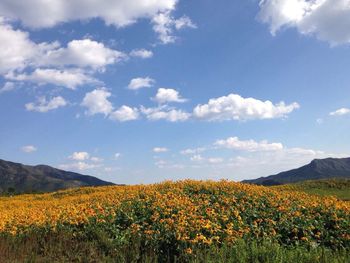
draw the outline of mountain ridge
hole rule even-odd
[[[87,186],[97,186],[114,185],[113,183],[104,181],[98,178],[73,172],[61,170],[47,165],[41,165],[43,164],[32,166],[0,159],[0,192],[6,192],[10,189],[18,193],[43,192],[49,192],[71,188]]]
[[[295,169],[290,170],[282,172],[277,174],[250,180],[245,180],[241,182],[253,184],[264,185],[268,186],[300,182],[310,180],[314,180],[336,178],[350,178],[350,158],[326,158],[324,159],[313,159],[310,163]]]

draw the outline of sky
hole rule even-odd
[[[350,156],[350,0],[250,0],[246,1],[174,0],[75,0],[0,0],[0,159],[33,165],[46,164],[58,168],[95,176],[114,183],[141,184],[183,179],[214,180],[227,179],[237,181],[265,176],[298,167],[318,158]]]

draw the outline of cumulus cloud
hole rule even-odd
[[[48,67],[52,66],[61,67],[88,67],[95,70],[102,70],[108,65],[117,63],[124,59],[128,56],[122,52],[108,48],[102,43],[88,39],[77,40],[73,40],[68,43],[66,47],[61,47],[60,43],[56,42],[50,43],[43,42],[37,44],[30,40],[28,33],[20,30],[16,30],[3,19],[0,18],[0,74],[5,74],[14,71],[21,71],[29,67]]]
[[[263,22],[269,24],[270,30],[273,35],[282,28],[295,27],[301,34],[308,35],[315,35],[318,39],[329,42],[331,45],[346,44],[350,43],[350,0],[315,0],[311,1],[307,0],[262,0],[260,3],[260,11],[258,15],[258,19]]]
[[[11,18],[20,20],[24,25],[36,28],[51,27],[61,23],[77,20],[85,20],[95,18],[100,18],[108,25],[113,25],[117,27],[123,27],[134,23],[139,19],[152,17],[156,15],[160,12],[173,11],[178,0],[154,0],[150,1],[146,0],[116,0],[92,0],[88,1],[82,0],[58,0],[54,1],[36,0],[31,1],[13,0],[2,0],[0,3],[0,15]]]
[[[241,140],[237,137],[229,137],[229,138],[222,140],[217,140],[214,145],[220,147],[237,150],[253,152],[262,151],[278,151],[283,149],[283,145],[280,143],[269,143],[266,141],[257,142],[253,140]]]
[[[153,99],[155,101],[161,104],[172,102],[182,103],[187,101],[187,100],[181,97],[178,91],[174,90],[175,89],[159,88],[156,95]]]
[[[22,147],[21,146],[21,151],[25,153],[32,153],[38,150],[37,149],[35,146],[31,145],[27,145]]]
[[[139,113],[137,108],[132,108],[128,106],[124,105],[118,109],[110,114],[109,119],[117,121],[122,122],[135,120],[139,118]]]
[[[143,88],[148,88],[153,86],[155,82],[155,80],[149,77],[144,77],[146,78],[138,77],[140,78],[135,78],[131,80],[128,86],[128,89],[133,90],[137,90]]]
[[[161,153],[168,152],[168,149],[164,147],[155,147],[154,149],[153,147],[153,152],[157,153]]]
[[[348,108],[341,108],[333,112],[329,112],[331,113],[328,115],[333,116],[339,116],[346,115],[350,114],[350,109]]]
[[[79,70],[69,70],[47,69],[43,69],[37,68],[34,72],[27,74],[26,73],[22,74],[15,75],[11,73],[6,75],[6,78],[9,79],[19,81],[27,81],[39,84],[40,85],[45,85],[50,84],[54,85],[68,88],[73,90],[82,85],[89,84],[95,84],[100,82],[90,76],[86,75],[83,71]]]
[[[119,108],[115,110],[113,104],[109,101],[109,97],[111,97],[111,93],[104,88],[99,88],[87,93],[86,94],[80,106],[82,106],[87,108],[86,114],[88,115],[103,114],[111,120],[122,122],[128,121],[135,120],[139,118],[139,110],[136,108],[132,108],[128,106],[124,105]]]
[[[70,157],[69,155],[69,159],[75,160],[78,161],[84,161],[89,159],[90,158],[90,154],[87,152],[74,152]]]
[[[148,120],[156,121],[157,120],[165,120],[171,122],[179,122],[188,120],[190,118],[190,114],[181,110],[179,110],[165,106],[158,107],[154,108],[146,108],[142,106],[141,108],[141,112],[145,115]]]
[[[36,45],[31,41],[30,41],[28,33],[18,30],[14,30],[10,25],[6,24],[4,20],[0,18],[0,74],[3,74],[13,70],[22,69],[27,65],[28,61],[32,58],[35,53]]]
[[[86,94],[81,104],[82,106],[87,108],[86,114],[88,115],[103,114],[106,116],[110,114],[113,110],[113,106],[111,102],[107,98],[111,97],[111,93],[105,89],[103,88],[99,88],[87,93]]]
[[[86,115],[93,115],[98,113],[102,113],[110,119],[118,121],[127,121],[139,119],[142,116],[149,120],[155,121],[158,120],[165,120],[171,122],[181,122],[193,119],[208,121],[239,120],[269,119],[278,118],[284,118],[290,113],[299,107],[298,103],[294,103],[287,105],[283,102],[275,104],[269,101],[262,101],[252,98],[244,98],[239,95],[233,94],[226,96],[209,100],[208,104],[198,105],[193,109],[193,113],[189,113],[184,110],[170,106],[166,103],[175,102],[184,102],[187,100],[180,96],[177,90],[160,88],[153,100],[160,104],[156,107],[147,107],[141,106],[138,108],[124,105],[116,110],[108,99],[112,94],[103,87],[87,93],[81,105],[87,108]]]
[[[41,56],[37,57],[35,62],[39,65],[52,66],[71,66],[86,67],[90,67],[94,69],[104,69],[104,67],[108,65],[117,63],[121,61],[126,58],[126,55],[122,52],[108,48],[102,43],[88,39],[84,39],[80,40],[74,40],[68,43],[66,48],[60,47],[56,48],[52,48],[45,51]]]
[[[0,88],[0,94],[3,93],[11,91],[15,89],[15,84],[12,82],[7,82],[3,85],[4,86]]]
[[[44,113],[58,108],[63,107],[67,105],[67,101],[62,97],[60,96],[56,96],[58,97],[53,97],[52,99],[48,100],[44,97],[40,97],[37,102],[33,103],[34,102],[25,104],[25,107],[27,111],[34,111]]]
[[[135,49],[131,51],[130,54],[131,57],[137,57],[145,59],[153,57],[153,52],[149,50],[143,49]]]
[[[295,102],[291,104],[287,105],[283,102],[277,103],[279,104],[274,104],[270,101],[263,101],[252,98],[244,98],[239,95],[235,94],[230,94],[230,95],[212,99],[210,99],[208,103],[203,105],[198,105],[194,108],[193,113],[194,117],[205,120],[213,121],[236,120],[270,119],[279,118],[285,117],[294,110],[299,108],[299,104]]]
[[[153,29],[158,35],[158,39],[162,42],[160,43],[167,44],[172,43],[176,41],[176,37],[174,35],[174,30],[178,30],[186,28],[196,28],[196,25],[192,22],[190,18],[186,16],[180,17],[182,18],[176,19],[174,18],[169,11],[167,12],[159,13],[158,15],[154,16],[152,21],[153,23]]]
[[[108,48],[102,43],[88,39],[70,41],[65,48],[57,42],[48,43],[44,42],[37,44],[30,40],[28,33],[20,30],[16,30],[10,25],[4,19],[0,18],[0,75],[2,75],[8,80],[23,82],[30,82],[41,85],[46,85],[48,84],[75,89],[79,86],[90,84],[96,84],[101,83],[92,76],[96,71],[104,71],[106,66],[117,63],[128,57],[122,52]],[[7,91],[10,86],[4,88],[1,92]]]

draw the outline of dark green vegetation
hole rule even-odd
[[[96,186],[113,185],[112,183],[106,182],[94,177],[71,172],[68,172],[43,165],[32,166],[0,160],[0,194],[13,194],[24,193],[47,192],[76,187],[89,186]]]
[[[247,180],[243,182],[248,183],[269,186],[273,185],[277,185],[293,183],[305,181],[310,180],[315,180],[337,178],[350,178],[350,158],[344,158],[340,159],[334,158],[329,158],[325,159],[314,159],[311,163],[306,165],[299,168],[266,177],[262,177],[254,180]]]
[[[322,180],[308,181],[280,186],[275,186],[275,188],[280,189],[300,191],[312,194],[323,196],[333,196],[341,200],[350,201],[350,179],[332,179],[328,180]]]
[[[260,239],[249,240],[239,239],[232,245],[227,245],[223,244],[219,246],[197,247],[191,250],[174,254],[170,249],[165,249],[161,255],[155,249],[136,237],[127,236],[116,238],[105,227],[91,227],[83,229],[62,228],[55,232],[43,229],[39,229],[23,235],[14,237],[7,235],[0,236],[0,258],[2,263],[23,262],[114,262],[118,263],[145,262],[217,262],[224,263],[229,262],[236,263],[244,263],[249,262],[254,263],[275,262],[284,263],[296,262],[301,263],[305,262],[310,263],[315,263],[319,262],[326,263],[345,263],[350,262],[350,257],[349,250],[343,249],[337,250],[333,250],[323,247],[311,246],[307,247],[300,245],[288,246],[284,246],[274,241],[266,239]]]

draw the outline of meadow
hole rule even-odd
[[[333,196],[341,200],[350,201],[350,179],[334,178],[336,179],[315,180],[311,181],[307,181],[291,184],[279,186],[275,186],[274,188],[278,189],[296,191],[300,191],[305,192],[311,194],[323,196]]]
[[[75,189],[44,194],[12,196],[0,198],[0,257],[3,262],[297,262],[350,262],[350,203],[333,197],[313,195],[287,188],[272,188],[225,181],[188,181],[166,182],[160,184],[131,186],[115,186]]]

